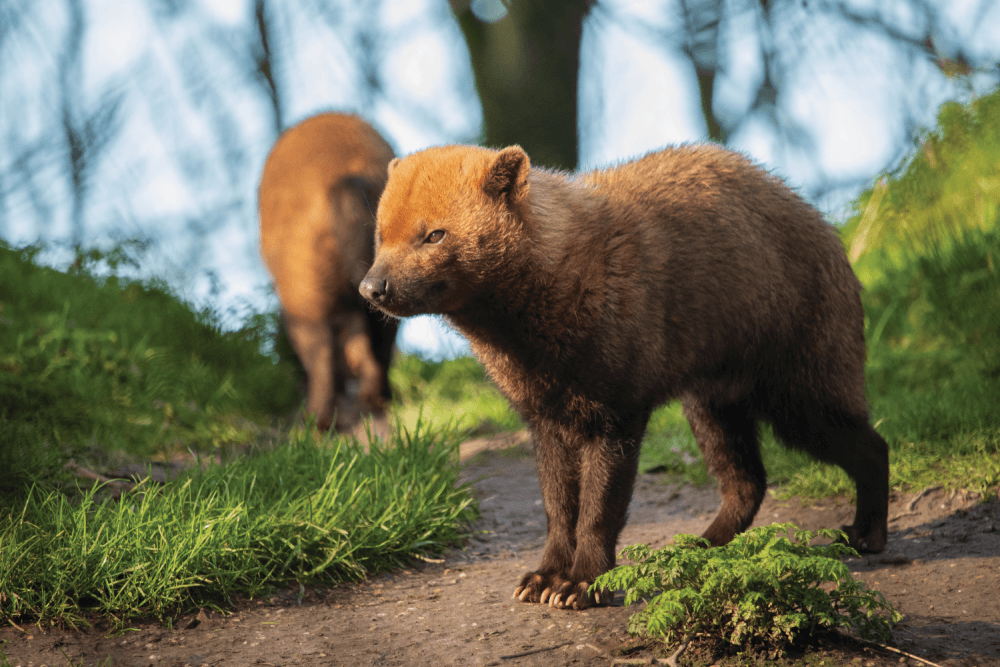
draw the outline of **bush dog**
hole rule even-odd
[[[350,375],[359,379],[362,411],[379,414],[390,395],[387,373],[398,323],[372,310],[358,294],[358,288],[374,257],[375,210],[386,181],[387,165],[394,155],[390,146],[371,126],[357,116],[327,113],[309,118],[281,134],[265,163],[258,194],[261,231],[261,254],[278,290],[283,322],[292,345],[306,370],[308,385],[307,411],[315,416],[317,426],[324,430],[332,427],[339,394],[345,394],[345,381]],[[341,422],[338,428],[348,428],[351,424]]]
[[[887,536],[888,447],[868,422],[863,371],[865,346],[860,288],[835,232],[816,211],[779,180],[739,155],[713,145],[669,148],[610,169],[574,175],[530,167],[528,155],[517,145],[499,151],[461,146],[432,148],[392,162],[377,218],[375,262],[360,286],[362,294],[386,313],[399,317],[438,312],[465,337],[498,386],[530,425],[547,519],[547,542],[539,569],[524,576],[513,595],[521,600],[577,609],[601,602],[601,592],[587,594],[595,577],[614,566],[616,544],[633,490],[639,447],[652,409],[678,397],[710,472],[718,479],[722,507],[703,536],[713,545],[723,545],[750,525],[764,496],[766,475],[759,451],[757,422],[769,422],[783,443],[840,466],[855,480],[858,498],[854,523],[844,528],[851,544],[860,551],[881,552]]]

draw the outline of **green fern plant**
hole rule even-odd
[[[825,630],[853,629],[862,639],[891,640],[891,625],[902,618],[880,592],[867,590],[863,583],[854,579],[841,559],[858,553],[841,542],[825,546],[810,546],[815,537],[843,539],[845,534],[838,530],[803,531],[791,524],[775,524],[743,532],[725,546],[707,549],[707,540],[691,535],[676,535],[674,543],[656,551],[644,544],[626,547],[621,555],[635,564],[621,566],[596,578],[591,590],[624,590],[626,606],[646,598],[646,607],[629,618],[629,632],[658,638],[672,644],[701,636],[777,656],[799,637]]]

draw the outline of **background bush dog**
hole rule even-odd
[[[307,410],[315,416],[318,428],[330,429],[337,406],[337,394],[345,394],[345,381],[349,374],[359,379],[362,411],[379,414],[390,395],[387,373],[398,323],[373,310],[358,294],[358,286],[374,259],[374,214],[386,180],[387,166],[394,154],[389,144],[369,125],[357,116],[329,113],[311,117],[281,134],[266,160],[258,192],[262,257],[275,283],[288,336],[305,369],[308,380]],[[337,427],[349,427],[341,410]]]
[[[854,523],[845,528],[851,545],[861,551],[881,552],[887,537],[888,447],[868,422],[863,373],[865,346],[860,288],[835,232],[816,211],[781,182],[740,155],[707,145],[667,149],[608,170],[573,175],[532,168],[524,151],[516,145],[499,151],[459,146],[433,148],[393,162],[378,212],[375,262],[360,286],[363,295],[391,316],[440,313],[466,337],[496,383],[532,427],[537,467],[547,518],[547,542],[539,569],[524,576],[513,595],[522,600],[578,609],[603,599],[586,593],[593,578],[614,566],[616,544],[632,494],[640,442],[653,408],[679,397],[710,472],[718,478],[722,508],[703,536],[718,546],[749,526],[764,496],[766,478],[759,451],[757,423],[766,420],[785,443],[840,466],[855,480],[858,498]]]

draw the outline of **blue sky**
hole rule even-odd
[[[255,185],[274,134],[268,101],[249,85],[231,46],[250,25],[252,3],[245,0],[203,0],[189,4],[190,21],[158,22],[144,4],[128,0],[85,1],[90,29],[84,42],[80,84],[84,101],[96,101],[103,90],[127,90],[123,129],[99,161],[87,199],[85,242],[100,242],[114,235],[146,234],[156,241],[143,267],[164,277],[188,299],[217,308],[234,327],[246,313],[276,305],[257,251]],[[863,184],[899,161],[907,148],[907,120],[930,126],[940,102],[963,98],[997,83],[994,75],[980,75],[967,82],[945,78],[927,58],[915,58],[874,34],[786,3],[802,47],[784,63],[777,119],[750,116],[730,136],[730,146],[746,152],[806,194],[834,181],[844,184],[813,203],[836,220]],[[277,36],[285,45],[277,74],[289,123],[330,108],[364,113],[402,155],[434,144],[475,141],[482,119],[463,40],[445,1],[385,0],[377,17],[363,15],[355,3],[342,3],[334,23],[308,19],[274,2]],[[691,66],[674,38],[679,32],[674,1],[607,0],[585,25],[580,74],[580,162],[583,169],[612,164],[669,144],[701,140],[705,135]],[[62,2],[47,0],[35,5],[27,35],[0,56],[0,138],[43,136],[57,102],[52,92],[58,53],[53,46],[67,22]],[[722,30],[727,39],[724,74],[716,80],[716,107],[737,117],[747,108],[763,69],[756,40],[757,2],[729,0]],[[36,177],[51,186],[50,215],[38,216],[24,194],[9,198],[0,233],[11,242],[67,239],[70,233],[68,188],[55,170]],[[945,18],[934,40],[944,48],[961,42],[966,52],[995,63],[1000,59],[1000,2],[977,17],[975,0],[941,0]],[[430,321],[413,321],[404,327],[400,345],[433,355],[460,352],[462,344]],[[374,25],[384,47],[378,65],[384,91],[376,97],[366,91],[356,56],[357,33]],[[856,1],[855,10],[886,12],[901,31],[919,28],[903,2]],[[224,168],[214,136],[221,131],[233,133],[242,147],[239,169]],[[782,124],[803,126],[811,144],[806,149],[790,145],[779,132]],[[196,53],[207,74],[193,83],[178,54]],[[181,165],[204,175],[194,186]],[[212,110],[224,107],[228,114],[221,123]],[[0,154],[0,175],[10,169]]]

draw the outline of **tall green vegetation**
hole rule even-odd
[[[936,129],[927,133],[910,161],[862,194],[843,234],[857,274],[866,287],[863,297],[868,320],[869,388],[874,413],[884,435],[901,442],[948,441],[960,452],[979,445],[995,448],[1000,427],[1000,147],[1000,94],[1000,90],[966,105],[950,103],[941,108]]]
[[[164,449],[191,448],[203,451],[252,440],[256,424],[266,423],[272,415],[293,411],[299,399],[291,371],[260,352],[271,327],[266,316],[257,316],[236,332],[223,332],[217,317],[207,310],[197,311],[175,297],[163,283],[120,279],[113,273],[123,262],[136,263],[127,243],[106,252],[77,251],[77,259],[66,273],[37,264],[38,246],[16,249],[0,241],[0,439],[0,475],[17,475],[45,465],[47,453],[78,453],[87,448],[104,451],[117,450],[144,456]],[[112,272],[103,278],[96,275],[99,265]]]
[[[88,615],[100,615],[119,625],[148,613],[164,619],[197,607],[225,607],[236,595],[257,596],[293,582],[331,585],[406,564],[414,558],[438,553],[461,537],[463,527],[475,514],[468,488],[458,483],[457,440],[451,432],[418,430],[394,434],[391,445],[374,446],[368,453],[354,440],[315,441],[309,430],[302,430],[282,446],[256,456],[190,471],[160,488],[148,481],[116,502],[103,500],[91,490],[76,498],[37,484],[20,500],[0,505],[0,618],[85,623]]]

